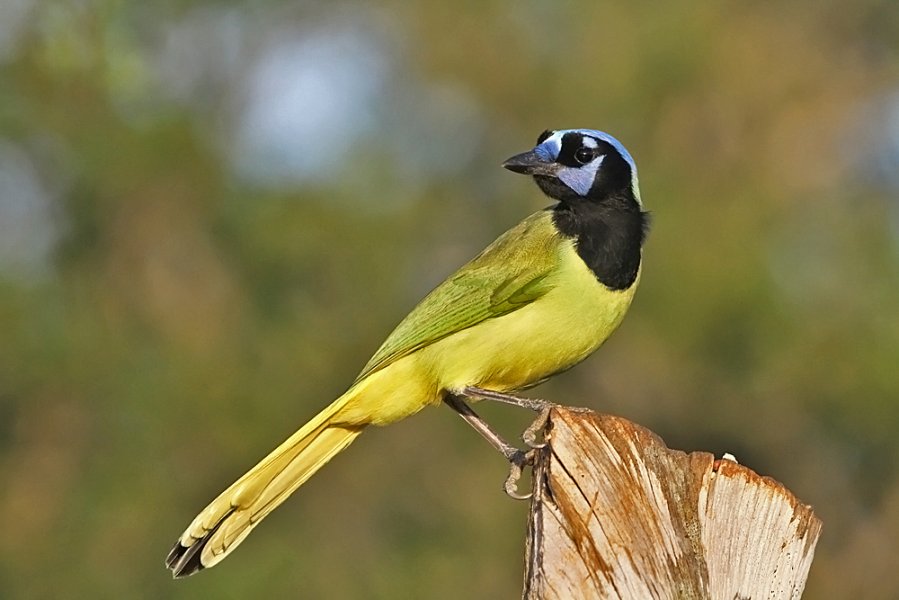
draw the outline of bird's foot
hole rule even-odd
[[[541,449],[547,446],[546,440],[539,441],[548,422],[550,411],[553,405],[548,403],[540,412],[536,419],[523,431],[522,438],[526,445],[533,449]]]
[[[510,472],[504,484],[504,489],[507,495],[514,499],[521,500],[526,500],[532,498],[532,493],[520,494],[518,491],[518,483],[526,466],[533,466],[535,459],[535,450],[531,450],[527,452],[519,451],[510,458]]]
[[[510,473],[504,483],[504,489],[507,494],[514,499],[525,500],[531,497],[531,493],[521,495],[518,491],[518,483],[525,467],[533,465],[538,451],[547,444],[538,440],[541,431],[545,426],[548,420],[550,410],[554,405],[550,403],[537,400],[521,399],[530,402],[540,402],[540,414],[530,426],[523,432],[522,437],[525,442],[530,448],[527,452],[520,450],[507,442],[473,411],[461,396],[449,395],[443,400],[478,432],[510,462]],[[536,410],[535,405],[526,407]],[[491,396],[481,396],[491,398]]]
[[[522,439],[530,449],[526,452],[520,451],[510,457],[510,471],[504,485],[505,493],[514,499],[526,500],[532,497],[532,493],[522,494],[518,493],[518,483],[525,467],[534,465],[537,452],[547,446],[547,441],[539,441],[542,432],[547,424],[552,404],[546,403],[538,416],[525,430],[522,434]]]

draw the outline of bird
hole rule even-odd
[[[220,562],[233,551],[260,522],[334,456],[351,444],[369,426],[384,426],[410,416],[427,406],[447,404],[470,422],[513,463],[522,455],[496,435],[478,419],[465,400],[493,399],[535,407],[515,394],[578,364],[597,349],[617,329],[630,306],[641,276],[642,250],[649,228],[649,214],[643,210],[635,161],[623,145],[611,135],[592,129],[544,130],[531,150],[512,156],[501,165],[512,172],[530,176],[554,204],[525,218],[431,291],[393,330],[344,394],[331,403],[217,497],[188,526],[164,561],[175,577],[186,577]]]

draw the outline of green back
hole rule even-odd
[[[551,211],[545,210],[534,214],[503,234],[476,257],[443,282],[423,299],[396,328],[373,356],[357,378],[356,383],[374,372],[423,347],[488,319],[508,314],[534,301],[552,288],[551,274],[558,261],[559,234],[552,223]]]

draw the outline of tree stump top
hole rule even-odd
[[[528,530],[524,598],[581,598],[774,599],[800,598],[822,525],[809,506],[802,503],[782,485],[726,458],[717,460],[710,453],[670,450],[656,434],[624,419],[572,408],[553,407],[545,431],[546,447],[536,452],[532,499]]]

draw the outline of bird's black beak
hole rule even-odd
[[[505,161],[502,166],[511,171],[518,173],[532,175],[552,175],[555,171],[555,163],[547,161],[542,158],[533,150],[510,157]]]

